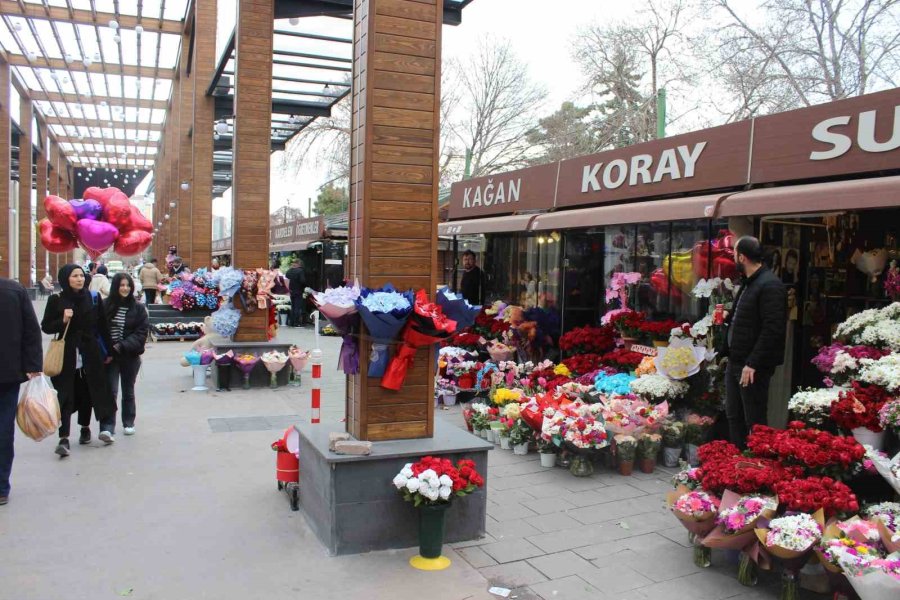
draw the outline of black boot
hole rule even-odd
[[[83,445],[90,444],[92,436],[91,431],[89,427],[81,427],[79,439],[79,444]]]

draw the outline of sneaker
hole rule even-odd
[[[90,444],[92,437],[91,431],[89,427],[82,427],[80,431],[79,444],[83,445]]]
[[[6,505],[8,502],[8,496],[0,496],[0,505]]]
[[[69,439],[65,438],[60,439],[56,448],[54,452],[62,458],[66,457],[70,455],[70,448]]]
[[[132,425],[132,427],[125,427],[124,430],[124,434],[127,436],[131,436],[135,434],[135,429]]]
[[[115,439],[113,434],[107,431],[101,431],[98,437],[104,444],[109,445],[115,442]]]

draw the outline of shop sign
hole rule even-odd
[[[512,213],[532,211],[552,206],[558,170],[558,163],[552,163],[491,176],[476,178],[454,183],[452,187],[448,214],[451,219],[467,217],[481,217],[507,215]]]
[[[314,217],[299,219],[295,221],[271,227],[270,232],[270,245],[277,245],[290,244],[301,242],[313,241],[318,239],[322,236],[324,223],[322,217]]]
[[[787,181],[896,169],[900,168],[900,88],[783,113],[756,118],[753,139],[753,158],[750,173],[751,183]]]
[[[231,236],[230,237],[212,240],[212,246],[211,248],[213,252],[219,252],[231,249],[232,242],[231,241]]]

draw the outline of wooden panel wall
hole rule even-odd
[[[181,183],[186,181],[191,187],[193,178],[192,152],[190,132],[193,124],[194,86],[195,72],[189,76],[187,68],[188,60],[187,53],[190,46],[190,35],[185,33],[182,37],[182,55],[179,68],[181,81],[180,90],[177,137],[178,141],[178,175],[176,179],[176,196],[178,205],[179,253],[189,267],[195,270],[210,263],[197,264],[193,256],[193,217],[191,189],[181,190]]]
[[[237,5],[235,99],[234,104],[235,116],[233,156],[233,208],[232,231],[233,248],[232,263],[237,268],[247,269],[267,267],[269,235],[270,137],[272,90],[272,63],[274,20],[274,2],[270,0],[238,0]]]
[[[212,212],[214,99],[206,94],[206,87],[214,74],[216,66],[215,61],[217,11],[216,2],[194,2],[195,17],[194,22],[195,35],[192,79],[194,90],[192,153],[193,178],[191,192],[191,207],[193,224],[192,235],[192,260],[196,263],[193,267],[210,264],[212,256]]]
[[[19,121],[26,133],[20,137],[19,168],[19,198],[17,215],[19,227],[19,282],[26,287],[31,287],[32,246],[33,220],[31,207],[33,142],[31,133],[32,111],[32,100],[22,97],[20,101],[20,112]]]
[[[11,93],[9,65],[0,56],[0,174],[2,178],[0,182],[0,276],[11,277],[13,271],[9,249],[11,224],[9,220],[12,200],[10,193],[11,145],[10,101]]]
[[[47,194],[47,169],[48,165],[47,154],[47,127],[41,122],[39,128],[41,136],[40,144],[41,150],[37,158],[36,181],[36,221],[38,222],[47,216],[44,206],[44,200]],[[50,265],[50,253],[39,243],[39,233],[37,229],[35,233],[36,239],[36,277],[40,282],[50,271],[51,277],[56,278],[56,273],[51,272]]]
[[[47,194],[57,196],[59,195],[59,179],[58,175],[59,159],[59,151],[58,144],[51,138],[49,144],[48,169],[48,187]],[[52,275],[55,280],[60,268],[66,263],[64,254],[52,253],[51,258]]]
[[[355,5],[353,112],[351,153],[350,256],[348,273],[372,288],[390,282],[399,288],[423,288],[433,297],[436,280],[436,249],[440,91],[440,57],[443,0],[357,0]],[[360,354],[361,373],[348,379],[348,431],[360,439],[377,440],[429,437],[433,435],[433,392],[434,358],[432,349],[420,349],[402,389],[396,393],[380,387],[380,378],[367,378],[367,359],[371,345],[363,342]]]

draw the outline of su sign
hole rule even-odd
[[[815,140],[830,145],[831,149],[824,151],[813,151],[810,155],[810,160],[826,160],[839,157],[847,153],[852,148],[853,140],[849,134],[841,132],[851,125],[852,116],[845,115],[827,119],[815,125],[812,132],[812,136]],[[878,114],[876,110],[866,111],[859,114],[856,120],[856,143],[861,150],[874,153],[891,151],[900,148],[900,106],[895,106],[893,114],[893,125],[890,137],[885,141],[881,142],[876,139],[875,133]]]

